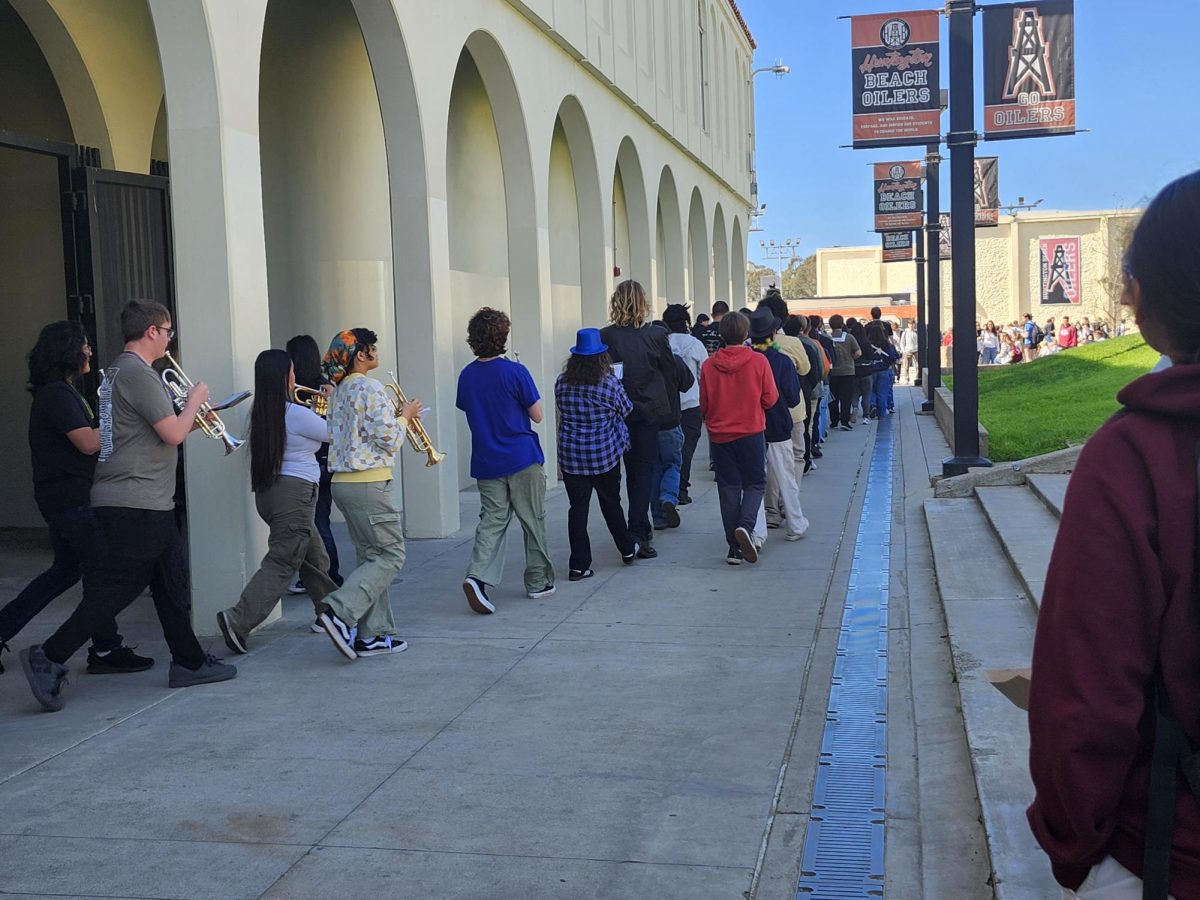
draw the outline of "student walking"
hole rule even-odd
[[[268,617],[294,573],[299,570],[318,616],[325,597],[339,586],[328,576],[329,560],[314,521],[320,475],[316,452],[328,436],[326,421],[303,405],[291,402],[295,381],[292,360],[285,350],[262,351],[255,361],[255,390],[250,422],[251,486],[258,515],[269,526],[268,551],[235,605],[217,613],[217,623],[227,646],[233,653],[246,654],[248,635]]]
[[[919,336],[916,329],[916,323],[910,321],[905,328],[900,337],[900,351],[902,355],[902,367],[901,380],[904,385],[915,385],[920,372],[920,366],[918,358],[919,348]]]
[[[856,361],[863,355],[858,340],[844,330],[844,321],[841,315],[836,314],[830,317],[831,338],[836,354],[830,374],[830,386],[833,399],[830,404],[830,427],[848,431],[852,429],[852,409],[857,390],[857,381],[855,371]]]
[[[724,346],[705,363],[701,378],[700,403],[712,440],[722,520],[728,547],[726,561],[731,565],[757,561],[759,553],[752,536],[763,501],[766,477],[765,411],[775,405],[779,395],[770,366],[765,356],[744,345],[748,332],[749,320],[739,313],[727,313],[721,321],[720,332]]]
[[[202,381],[190,386],[182,410],[177,412],[158,373],[150,365],[164,356],[174,335],[169,311],[158,302],[132,300],[121,310],[120,323],[126,347],[105,372],[100,390],[100,449],[90,499],[104,550],[84,577],[83,600],[64,624],[44,643],[21,651],[22,665],[36,700],[49,711],[63,708],[62,690],[68,673],[66,662],[88,639],[134,601],[151,583],[155,609],[172,655],[168,683],[173,689],[233,679],[238,671],[202,649],[190,624],[190,591],[183,538],[175,522],[177,448],[195,427],[197,413],[208,398],[208,388]]]
[[[895,373],[894,367],[897,357],[897,353],[885,331],[881,328],[875,327],[869,330],[868,335],[871,353],[871,363],[874,371],[869,415],[873,418],[880,418],[893,412],[887,404],[892,392]]]
[[[389,587],[403,566],[407,554],[400,515],[394,498],[393,471],[396,450],[403,444],[408,426],[422,414],[421,401],[412,398],[398,410],[382,384],[367,375],[379,365],[376,333],[363,327],[340,332],[333,338],[323,362],[327,379],[336,386],[330,403],[328,420],[333,500],[344,517],[359,563],[338,589],[325,596],[319,621],[338,651],[350,660],[405,651],[408,643],[398,637],[388,594]]]
[[[496,609],[486,589],[500,583],[503,572],[508,527],[515,514],[523,530],[526,562],[524,584],[528,597],[538,599],[555,594],[554,569],[549,554],[545,525],[545,501],[546,481],[543,452],[533,425],[542,423],[543,413],[539,393],[526,367],[504,357],[512,322],[504,312],[484,307],[469,320],[467,341],[476,357],[459,375],[456,406],[465,413],[472,437],[471,476],[476,479],[481,507],[471,558],[462,586],[469,605],[478,614],[492,614]]]
[[[802,403],[800,380],[793,362],[777,348],[778,320],[770,307],[761,305],[750,318],[750,338],[753,349],[767,360],[777,391],[777,401],[765,411],[766,473],[766,495],[776,499],[785,517],[786,540],[795,541],[803,537],[810,526],[801,509],[793,444],[793,410]]]
[[[92,353],[83,327],[79,322],[61,321],[45,325],[28,357],[29,388],[33,396],[28,428],[36,505],[47,524],[54,555],[50,568],[35,578],[12,601],[0,609],[0,651],[47,605],[78,582],[94,563],[96,551],[96,522],[90,506],[90,490],[100,444],[98,424],[92,409],[75,386],[78,378],[90,372]],[[154,665],[152,658],[140,656],[124,644],[114,619],[108,619],[92,634],[86,671],[96,674],[144,671]]]
[[[685,365],[693,379],[693,384],[680,393],[680,423],[683,434],[683,444],[679,480],[678,505],[687,505],[693,501],[689,493],[692,461],[702,431],[703,419],[699,406],[699,379],[703,364],[709,356],[702,342],[688,333],[689,314],[684,304],[669,304],[664,311],[663,320],[669,332],[668,339],[671,350]]]
[[[564,369],[555,382],[558,459],[569,501],[568,532],[570,546],[569,581],[577,581],[592,577],[592,556],[587,527],[592,492],[596,493],[603,517],[624,564],[633,564],[638,546],[629,531],[621,505],[620,490],[620,461],[630,442],[625,419],[634,408],[620,381],[613,373],[611,359],[597,329],[580,329]]]

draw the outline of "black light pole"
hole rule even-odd
[[[951,197],[953,274],[952,281],[953,299],[954,455],[943,462],[943,475],[947,477],[964,474],[972,467],[988,467],[992,463],[980,455],[978,428],[978,376],[976,343],[971,339],[976,312],[974,218],[974,150],[977,138],[974,128],[974,0],[949,0],[950,86],[950,132],[947,137],[951,158]]]
[[[918,343],[916,385],[922,385],[921,365],[925,355],[924,350],[925,345],[924,324],[926,316],[927,296],[925,260],[925,246],[921,238],[921,231],[915,235],[916,245],[917,301],[916,308]]]
[[[921,336],[923,341],[923,351],[920,356],[919,366],[923,365],[927,370],[925,385],[926,398],[922,405],[922,412],[931,412],[934,408],[933,398],[936,390],[941,384],[941,323],[940,196],[940,147],[936,143],[927,147],[926,168],[926,197],[927,203],[925,233],[926,239],[925,255],[927,268],[926,289],[927,306],[926,323],[927,333]]]

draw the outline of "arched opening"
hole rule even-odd
[[[682,302],[685,295],[684,281],[685,277],[684,244],[679,200],[674,178],[670,166],[665,166],[660,177],[657,202],[656,225],[656,249],[654,267],[653,305],[656,317],[668,303]]]
[[[460,370],[473,358],[465,340],[467,320],[479,307],[489,306],[507,311],[513,322],[508,353],[522,361],[538,381],[544,376],[539,296],[537,229],[531,161],[524,116],[507,61],[492,36],[477,31],[469,38],[459,58],[451,90],[447,140],[447,185],[452,331],[455,370]],[[470,484],[470,453],[458,453],[460,485]],[[464,417],[456,417],[459,448],[470,447],[470,435]]]
[[[582,326],[599,327],[606,322],[603,224],[597,167],[590,132],[582,108],[573,96],[562,102],[554,124],[549,165],[549,231],[554,353],[561,354],[573,341],[575,331]]]
[[[652,280],[651,261],[650,231],[645,181],[639,156],[631,138],[625,137],[620,145],[614,172],[613,196],[614,266],[621,271],[616,280],[635,279],[649,289]]]
[[[393,272],[388,170],[382,118],[372,67],[351,0],[270,0],[266,10],[261,53],[259,119],[271,343],[279,348],[295,334],[312,334],[323,349],[332,334],[345,327],[368,327],[380,335],[381,369],[395,368]]]
[[[693,307],[693,317],[700,311],[710,311],[712,300],[710,243],[708,234],[706,217],[700,192],[698,187],[692,190],[689,210],[688,231],[689,241],[688,266],[689,301]]]
[[[748,299],[747,287],[746,254],[746,242],[743,232],[740,217],[735,217],[732,230],[731,247],[731,297],[730,302],[731,308],[738,308],[746,304]]]
[[[83,321],[96,353],[95,367],[105,366],[121,345],[111,340],[124,291],[166,300],[140,277],[151,263],[164,278],[170,251],[125,266],[103,285],[98,276],[101,250],[121,251],[144,233],[129,237],[129,225],[148,226],[138,205],[124,216],[112,206],[131,198],[141,187],[102,185],[101,167],[143,175],[148,172],[153,131],[164,98],[154,27],[145,0],[114,0],[101,9],[95,4],[53,4],[40,0],[0,0],[0,47],[4,87],[0,95],[0,255],[0,381],[15,388],[8,394],[10,422],[26,422],[31,398],[21,387],[27,380],[26,356],[45,323],[67,318]],[[41,527],[43,523],[34,504],[28,443],[23,425],[0,434],[0,454],[6,463],[6,477],[0,485],[0,527]],[[145,230],[161,250],[167,224],[162,208],[157,210],[156,231]],[[63,196],[79,197],[87,198],[73,206],[63,204]],[[80,385],[87,394],[95,385],[90,379]],[[79,145],[96,149],[81,154]]]
[[[714,286],[713,301],[723,301],[729,304],[731,295],[730,260],[729,256],[730,248],[724,215],[721,205],[717,204],[714,217],[712,244],[714,279]]]

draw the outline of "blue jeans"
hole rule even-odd
[[[651,512],[656,524],[665,524],[661,514],[661,504],[668,501],[674,504],[678,502],[684,435],[680,426],[658,431],[658,454],[651,476]]]
[[[894,370],[890,368],[875,374],[870,404],[872,410],[877,416],[882,416],[890,409],[889,402],[893,387],[894,375]]]
[[[827,437],[830,423],[829,410],[829,404],[831,392],[827,383],[823,388],[820,401],[819,418],[819,440],[823,440]]]
[[[982,365],[995,365],[998,354],[998,348],[994,348],[984,347],[981,352],[982,360]]]
[[[733,534],[739,526],[753,532],[759,509],[763,504],[766,482],[766,446],[764,432],[723,443],[713,443],[713,457],[716,464],[716,477],[722,520],[727,542],[731,548],[738,546]]]
[[[9,641],[53,600],[80,581],[96,562],[96,521],[90,506],[57,513],[47,519],[54,556],[51,567],[29,583],[15,599],[0,609],[0,641]],[[99,652],[105,652],[121,647],[122,640],[113,616],[98,622],[91,636],[93,647]]]

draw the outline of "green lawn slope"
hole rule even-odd
[[[1119,408],[1115,396],[1124,386],[1149,371],[1160,356],[1137,334],[1061,352],[1027,364],[979,369],[980,420],[989,433],[992,461],[1012,461],[1047,453],[1087,439]]]

